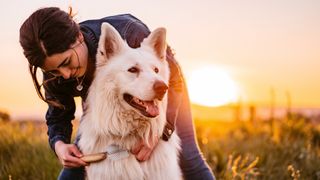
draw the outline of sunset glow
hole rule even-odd
[[[206,67],[193,71],[190,77],[187,82],[190,96],[192,102],[196,104],[207,106],[220,106],[228,103],[233,102],[237,99],[238,94],[237,89],[235,83],[227,73],[227,72],[222,69],[211,67]]]
[[[319,11],[320,1],[272,1],[235,1],[231,3],[227,1],[204,0],[199,3],[179,0],[170,2],[170,7],[167,1],[151,1],[143,0],[138,2],[127,0],[110,2],[98,0],[93,3],[86,1],[51,1],[47,0],[37,1],[31,1],[21,6],[21,1],[13,0],[4,2],[0,14],[6,18],[5,28],[2,28],[1,39],[2,43],[0,60],[0,110],[8,111],[13,116],[22,116],[35,112],[43,118],[47,108],[45,103],[38,98],[28,68],[28,62],[24,56],[19,41],[19,28],[28,16],[33,12],[41,7],[57,7],[67,11],[69,6],[73,7],[76,22],[116,15],[129,13],[141,20],[152,30],[159,27],[164,27],[167,31],[167,41],[176,54],[176,58],[183,74],[190,75],[196,73],[196,69],[210,65],[222,67],[227,67],[227,70],[222,70],[222,79],[227,76],[225,81],[218,77],[210,78],[212,69],[206,74],[200,72],[200,78],[196,77],[186,76],[191,96],[192,103],[213,106],[217,106],[240,99],[244,106],[251,104],[258,106],[268,106],[270,102],[270,88],[274,88],[274,103],[275,107],[287,106],[289,93],[292,107],[315,108],[320,108],[320,84],[317,79],[320,75],[319,66],[320,48],[320,15]],[[184,8],[175,8],[181,6],[182,3]]]

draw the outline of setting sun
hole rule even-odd
[[[219,106],[224,105],[228,103],[233,102],[237,99],[238,94],[238,90],[235,84],[234,80],[232,80],[226,71],[222,69],[214,67],[203,67],[205,68],[198,69],[193,71],[187,81],[191,101],[196,104],[207,106]]]

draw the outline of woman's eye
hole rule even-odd
[[[132,67],[128,69],[129,72],[134,73],[138,73],[139,71],[139,69],[135,67]]]
[[[66,67],[67,66],[71,63],[71,60],[69,58],[62,66]]]
[[[55,71],[50,71],[49,73],[54,76],[60,76],[60,73],[58,71],[54,70]]]
[[[155,69],[154,67],[154,72],[158,73],[159,71],[160,70],[156,67]]]

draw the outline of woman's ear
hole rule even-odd
[[[84,37],[82,33],[83,32],[79,32],[78,39],[78,41],[82,44],[84,41]]]

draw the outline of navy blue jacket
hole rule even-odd
[[[45,95],[47,99],[52,99],[57,100],[65,107],[62,109],[49,105],[46,115],[46,121],[48,128],[49,144],[54,151],[54,144],[59,140],[69,144],[72,132],[72,125],[71,121],[74,119],[75,107],[74,97],[81,96],[83,102],[86,98],[88,89],[93,79],[93,75],[95,70],[95,57],[101,30],[101,25],[104,21],[110,23],[120,34],[126,41],[130,47],[135,48],[139,47],[144,38],[150,34],[148,27],[138,19],[129,14],[123,14],[94,20],[90,20],[80,23],[80,29],[84,37],[85,42],[88,48],[89,57],[86,75],[83,81],[83,91],[76,90],[77,82],[75,78],[66,79],[59,77],[47,82],[47,86],[45,89]],[[189,101],[182,75],[179,66],[174,58],[169,47],[167,53],[167,59],[170,69],[170,77],[168,94],[167,123],[162,139],[167,140],[174,129],[177,125],[178,134],[182,141],[181,164],[185,177],[193,177],[208,179],[212,179],[212,174],[202,158],[195,141],[194,132]],[[49,74],[44,73],[44,81],[53,77]]]

